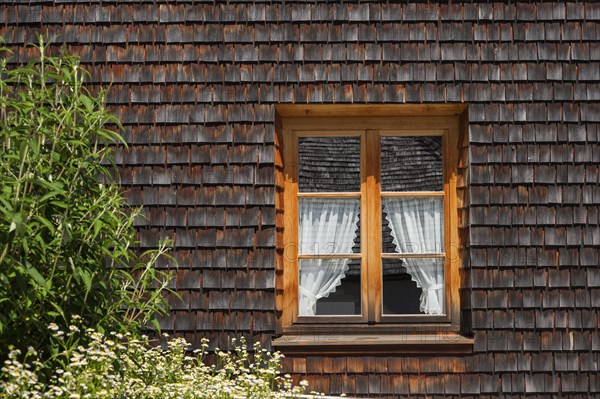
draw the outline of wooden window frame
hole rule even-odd
[[[459,335],[461,307],[460,302],[459,251],[457,181],[459,135],[464,129],[465,105],[276,105],[277,186],[276,207],[278,211],[277,226],[277,240],[276,277],[278,321],[278,338],[273,343],[280,349],[305,350],[309,347],[317,348],[322,353],[343,347],[347,354],[350,345],[354,348],[379,346],[382,350],[396,347],[425,348],[440,347],[431,343],[445,343],[444,347],[452,351],[465,351],[472,347],[472,341]],[[445,285],[445,315],[382,315],[381,306],[382,279],[381,270],[382,255],[381,240],[381,190],[379,178],[380,158],[380,136],[441,136],[443,141],[443,169],[444,192],[396,193],[383,194],[390,196],[440,195],[444,197]],[[346,197],[360,197],[362,210],[366,210],[366,217],[361,220],[361,242],[361,299],[362,316],[298,316],[298,198],[318,196]],[[361,191],[356,193],[332,194],[298,193],[298,137],[357,136],[361,138]],[[414,343],[414,339],[418,334],[420,345]]]

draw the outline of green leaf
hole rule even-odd
[[[39,143],[37,140],[33,139],[29,141],[29,145],[32,150],[34,151],[34,155],[38,156],[40,148]]]
[[[57,314],[64,319],[65,315],[63,308],[58,304],[54,302],[50,301],[49,304],[49,305],[55,309],[56,309],[56,312],[50,311],[54,313],[52,314]]]
[[[79,98],[84,105],[87,111],[91,113],[94,111],[94,106],[91,99],[87,96],[83,95]]]
[[[20,145],[19,154],[22,162],[24,159],[26,155],[27,142],[26,141],[22,141]]]
[[[79,272],[82,279],[84,283],[86,289],[86,293],[85,295],[87,296],[91,290],[92,284],[92,277],[88,270],[84,269],[80,269]]]
[[[35,183],[49,190],[53,191],[62,192],[62,193],[66,192],[64,189],[64,185],[62,182],[58,181],[51,182],[43,179],[37,179]]]
[[[11,222],[8,233],[9,232],[10,233],[17,230],[17,234],[21,229],[22,221],[22,217],[20,213],[16,213],[12,215]]]
[[[97,219],[93,221],[94,234],[94,238],[97,237],[100,232],[104,226],[104,224],[101,219]]]
[[[0,210],[7,218],[11,218],[11,217],[13,213],[13,205],[5,199],[4,198],[0,198]]]
[[[161,332],[160,325],[157,319],[154,318],[150,320],[150,323],[155,327],[156,331]]]
[[[55,230],[55,227],[52,222],[42,216],[38,215],[36,215],[34,219],[38,221],[48,229],[51,234],[54,234]]]
[[[42,203],[51,198],[61,195],[62,195],[66,192],[63,190],[59,191],[52,191],[46,194],[42,197],[41,197],[39,201]]]
[[[46,315],[53,317],[58,317],[62,316],[61,314],[55,311],[48,311],[47,310]]]
[[[55,206],[65,209],[68,209],[69,207],[69,206],[66,202],[62,201],[58,201],[54,200],[56,201],[51,201],[50,203]]]
[[[44,288],[44,291],[48,291],[50,287],[47,281],[46,280],[39,272],[35,267],[31,266],[31,267],[26,268],[26,270],[29,275],[40,287]]]

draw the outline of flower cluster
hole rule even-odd
[[[136,340],[129,335],[114,333],[105,334],[89,329],[85,332],[91,340],[87,346],[80,345],[60,353],[64,358],[63,367],[48,371],[38,359],[37,353],[31,348],[24,356],[20,351],[13,350],[1,371],[0,386],[0,399],[32,398],[37,399],[129,398],[133,399],[206,398],[298,398],[304,391],[306,383],[302,381],[299,386],[293,386],[291,376],[280,374],[281,353],[272,353],[260,347],[258,342],[250,352],[245,341],[234,342],[235,350],[231,352],[216,350],[216,363],[211,365],[205,363],[208,346],[207,340],[202,340],[202,347],[190,354],[188,342],[181,338],[167,340],[164,346],[152,346],[146,336]],[[56,340],[63,341],[79,327],[74,326],[64,333],[52,324],[49,328]]]

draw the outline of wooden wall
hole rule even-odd
[[[364,396],[446,397],[527,396],[594,397],[600,395],[599,355],[600,247],[600,3],[589,1],[555,2],[352,2],[186,1],[4,1],[0,6],[0,32],[20,62],[28,57],[22,45],[40,32],[68,46],[92,72],[91,85],[112,85],[108,103],[123,123],[130,151],[118,151],[117,160],[130,203],[144,206],[148,221],[139,223],[140,239],[145,247],[153,247],[161,237],[172,237],[178,266],[173,284],[184,300],[172,300],[173,312],[161,321],[162,328],[197,342],[205,335],[217,346],[226,348],[228,337],[243,335],[268,344],[275,331],[275,164],[274,103],[468,103],[469,109],[468,133],[462,143],[464,179],[461,186],[463,235],[468,245],[463,252],[463,302],[473,318],[464,320],[475,334],[475,351],[469,356],[291,356],[284,366],[298,378],[308,378],[313,389]]]

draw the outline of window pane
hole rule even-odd
[[[383,298],[382,302],[384,315],[419,314],[435,315],[444,314],[445,289],[444,270],[444,260],[440,258],[407,258],[403,259],[383,259],[382,265],[383,285]]]
[[[360,252],[359,223],[360,199],[356,198],[345,198],[341,199],[329,198],[299,198],[299,254],[344,254]]]
[[[360,137],[299,137],[298,148],[298,162],[299,192],[355,192],[360,191]]]
[[[299,264],[299,316],[339,315],[361,315],[361,282],[360,263],[346,259],[300,259]]]
[[[409,137],[387,136],[381,138],[381,191],[443,191],[442,137],[438,136]]]
[[[443,197],[382,197],[382,204],[383,220],[382,227],[382,252],[390,252],[414,254],[427,253],[444,253],[443,208]]]

